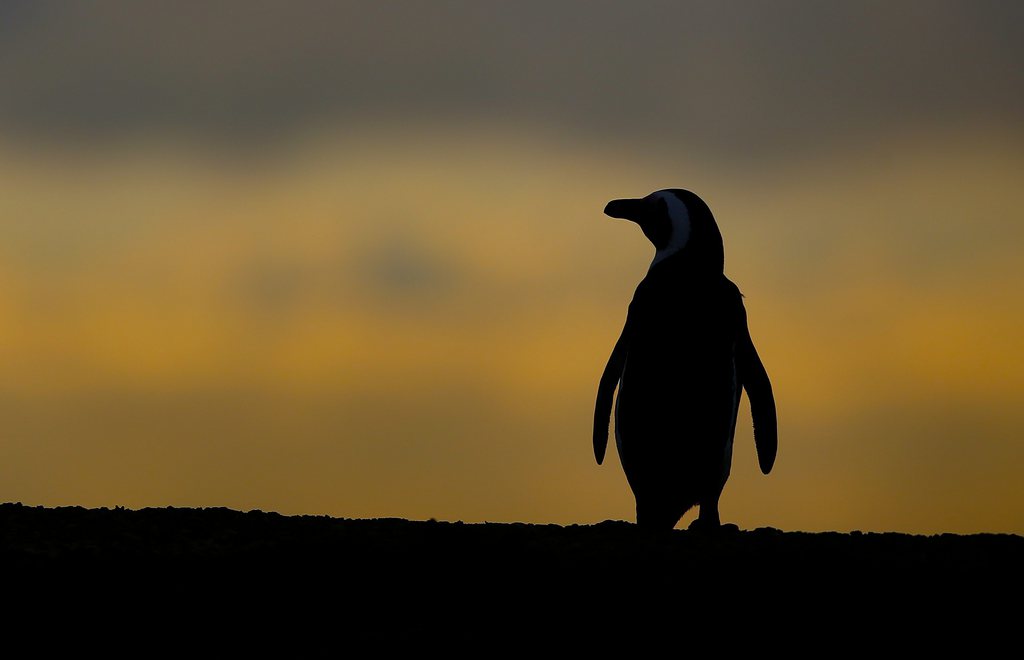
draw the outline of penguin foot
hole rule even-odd
[[[690,531],[701,533],[730,534],[739,532],[738,525],[732,523],[720,524],[716,522],[705,519],[697,518],[691,522],[687,529]]]
[[[706,518],[702,518],[698,517],[691,522],[687,529],[691,531],[703,533],[718,532],[721,526],[717,521],[713,521]]]

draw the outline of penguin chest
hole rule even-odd
[[[711,369],[694,364],[687,369],[684,362],[676,372],[665,373],[659,369],[647,369],[628,359],[621,379],[615,413],[617,443],[633,450],[668,456],[674,453],[698,452],[705,448],[724,447],[729,439],[736,412],[737,390],[736,368],[732,360],[725,360]]]
[[[733,340],[727,328],[705,315],[705,326],[687,320],[671,323],[664,319],[652,330],[637,336],[631,346],[621,378],[615,410],[616,442],[622,464],[630,481],[677,481],[700,483],[727,475],[738,400],[738,391]]]

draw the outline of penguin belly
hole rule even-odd
[[[637,503],[637,519],[640,524],[670,528],[692,507],[712,496],[716,499],[729,475],[738,398],[737,378],[732,339],[712,322],[703,327],[680,320],[660,318],[647,333],[640,334],[632,344],[622,374],[615,408],[616,442],[622,466]]]

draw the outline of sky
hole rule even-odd
[[[597,382],[654,250],[635,226],[601,215],[606,201],[675,186],[695,191],[709,204],[725,237],[726,273],[743,290],[752,336],[771,377],[778,405],[780,450],[771,476],[758,472],[746,402],[741,408],[732,475],[721,501],[722,518],[746,528],[930,533],[1024,532],[1024,259],[1024,5],[1011,2],[35,2],[8,0],[0,8],[0,498],[37,505],[212,506],[340,516],[571,524],[634,518],[634,502],[613,450],[602,467],[593,462],[590,428]]]

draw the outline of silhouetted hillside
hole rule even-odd
[[[765,529],[708,536],[682,531],[650,535],[623,521],[586,526],[417,522],[396,519],[354,520],[213,509],[51,509],[3,503],[0,507],[0,548],[5,598],[38,624],[72,619],[114,622],[122,632],[142,629],[173,638],[199,633],[254,644],[264,637],[301,629],[311,634],[409,642],[419,640],[539,639],[589,643],[650,637],[686,637],[716,630],[737,630],[748,641],[783,638],[811,626],[815,634],[859,642],[893,634],[905,641],[984,632],[985,639],[1016,628],[1002,628],[1000,622],[1018,620],[1024,561],[1024,537],[1009,535],[812,534]]]

